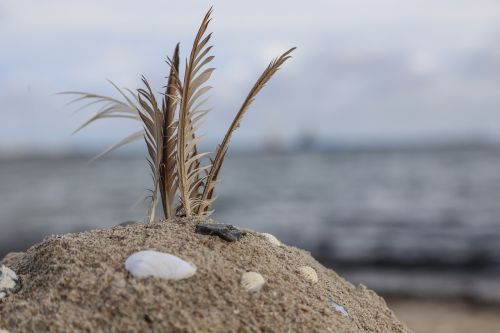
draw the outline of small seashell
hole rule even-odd
[[[10,294],[18,292],[21,288],[21,280],[16,274],[16,273],[3,264],[0,268],[0,299],[5,297]]]
[[[308,281],[312,283],[317,283],[318,281],[318,276],[316,272],[312,267],[308,266],[299,266],[297,270],[302,277]]]
[[[349,317],[348,311],[342,306],[338,304],[330,298],[328,298],[327,301],[328,304],[336,311],[342,315],[346,317]]]
[[[241,285],[246,291],[251,292],[257,292],[261,290],[265,283],[265,281],[262,275],[256,272],[247,272],[242,275],[241,281]]]
[[[265,237],[267,241],[268,241],[272,244],[276,246],[281,246],[282,244],[274,235],[267,233],[261,233],[261,235]]]
[[[191,277],[195,274],[197,269],[195,265],[189,263],[174,255],[150,250],[133,253],[126,261],[125,266],[126,270],[133,276],[137,278],[154,277],[172,280],[179,280]]]

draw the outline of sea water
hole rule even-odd
[[[455,295],[500,301],[500,166],[500,150],[484,148],[310,152],[298,153],[260,153],[234,154],[226,159],[217,189],[216,213],[213,217],[218,221],[273,234],[285,243],[309,250],[319,260],[352,280],[387,293],[408,293],[414,295]],[[89,164],[86,156],[0,159],[0,257],[10,251],[22,250],[49,234],[110,227],[125,221],[143,219],[148,205],[143,199],[152,182],[143,156],[122,156],[108,158]]]

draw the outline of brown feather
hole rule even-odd
[[[210,9],[205,16],[195,38],[189,59],[186,62],[186,66],[181,96],[178,135],[177,162],[180,204],[184,215],[189,216],[195,213],[196,207],[199,205],[198,190],[203,184],[199,175],[206,168],[200,167],[200,161],[204,154],[198,153],[196,144],[200,139],[194,135],[196,130],[203,117],[198,117],[202,110],[195,110],[199,107],[197,105],[193,110],[192,106],[202,95],[208,91],[204,85],[211,75],[214,68],[202,69],[214,58],[207,56],[210,46],[207,46],[212,34],[205,35],[210,19],[212,9]]]
[[[155,217],[155,213],[158,200],[157,196],[158,188],[160,184],[161,166],[162,167],[164,139],[163,135],[164,115],[158,104],[147,80],[143,76],[142,80],[147,89],[138,89],[138,97],[141,109],[139,114],[143,122],[145,133],[144,137],[147,147],[149,156],[148,163],[151,169],[153,180],[152,196],[150,207],[148,211],[148,219],[151,223]]]
[[[294,47],[272,61],[253,86],[239,110],[221,142],[217,147],[215,155],[208,165],[202,166],[201,161],[209,153],[199,153],[197,145],[202,136],[195,135],[209,110],[202,107],[207,100],[205,94],[212,88],[206,84],[215,69],[206,67],[214,58],[210,53],[213,47],[209,44],[212,35],[207,30],[212,12],[212,7],[205,16],[194,40],[190,54],[187,60],[182,83],[179,74],[179,44],[175,48],[171,61],[169,58],[170,72],[160,107],[146,78],[141,78],[145,88],[139,89],[131,98],[112,83],[124,99],[123,101],[115,98],[94,94],[74,92],[68,92],[78,96],[73,102],[89,101],[82,109],[98,103],[104,105],[99,111],[80,127],[77,131],[100,119],[111,118],[128,118],[142,121],[143,130],[133,133],[112,146],[106,153],[131,142],[142,136],[145,141],[148,154],[147,162],[151,169],[153,179],[152,198],[148,213],[149,220],[153,221],[158,200],[158,190],[160,193],[164,214],[167,219],[179,215],[210,215],[209,209],[215,199],[214,192],[218,179],[220,170],[225,158],[231,138],[256,96],[269,80],[290,57]],[[178,206],[174,208],[174,200],[177,190],[179,195]],[[179,107],[179,115],[176,121],[176,108]]]
[[[163,112],[164,116],[163,129],[164,140],[160,177],[160,192],[162,199],[162,204],[165,218],[172,218],[175,214],[173,207],[173,202],[175,195],[177,185],[176,157],[175,159],[177,138],[176,135],[176,127],[174,122],[177,105],[177,99],[178,91],[174,82],[178,74],[179,68],[179,44],[177,44],[170,64],[170,72],[167,83],[163,104]]]
[[[213,200],[213,194],[219,172],[229,145],[230,140],[234,131],[238,128],[243,117],[254,100],[256,96],[269,80],[290,57],[291,52],[293,52],[296,48],[292,48],[271,62],[258,79],[250,91],[236,116],[230,126],[221,144],[219,145],[209,173],[207,177],[204,189],[200,201],[197,213],[199,214],[203,214],[207,211]]]

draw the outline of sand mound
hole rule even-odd
[[[173,222],[160,222],[49,237],[23,254],[7,257],[4,263],[16,271],[23,278],[23,287],[21,291],[0,301],[0,328],[16,332],[280,332],[410,332],[407,328],[397,320],[382,298],[363,286],[354,286],[317,262],[306,252],[290,246],[275,246],[258,233],[250,231],[238,242],[227,242],[216,236],[207,236],[194,233],[196,221],[184,219]],[[133,279],[124,268],[124,261],[132,252],[149,249],[171,253],[195,264],[199,269],[193,277],[179,281],[168,281],[155,278]],[[267,281],[264,287],[259,293],[248,293],[240,285],[241,275],[248,270],[261,273]],[[302,265],[312,266],[317,272],[320,281],[312,285],[295,271]],[[330,299],[345,307],[350,317],[342,316],[328,303]]]

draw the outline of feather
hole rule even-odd
[[[181,92],[180,111],[178,129],[178,140],[177,155],[178,177],[179,196],[181,208],[176,210],[189,217],[194,214],[200,204],[198,196],[198,189],[203,186],[203,179],[200,175],[204,169],[200,167],[200,160],[204,155],[197,152],[196,144],[199,140],[195,135],[195,131],[204,117],[196,117],[200,115],[197,109],[200,106],[192,107],[209,89],[205,84],[213,73],[214,68],[204,68],[213,60],[213,56],[207,56],[212,46],[207,46],[212,34],[205,34],[210,20],[210,16],[212,12],[212,7],[206,14],[195,38],[191,52],[186,64],[182,89],[179,82],[177,85]]]
[[[77,97],[69,102],[69,104],[77,103],[83,101],[89,101],[80,107],[76,112],[90,107],[94,105],[102,104],[102,107],[89,119],[76,129],[73,133],[74,134],[100,119],[117,118],[130,119],[140,121],[138,101],[134,94],[130,90],[125,90],[135,99],[133,100],[121,89],[111,81],[108,81],[119,93],[123,97],[124,101],[112,97],[91,93],[74,91],[70,91],[59,93],[65,95],[73,95]],[[92,159],[91,162],[102,157],[123,146],[139,139],[143,136],[143,131],[142,131],[132,133],[111,146]]]
[[[215,69],[208,66],[215,59],[210,53],[213,46],[209,45],[212,35],[206,31],[211,20],[212,7],[203,19],[196,36],[189,56],[186,60],[183,80],[179,76],[179,45],[176,46],[172,58],[167,61],[170,66],[170,71],[161,104],[159,104],[147,80],[143,76],[142,81],[145,87],[137,90],[137,94],[127,89],[121,90],[114,83],[110,82],[121,95],[121,99],[101,95],[82,92],[65,92],[77,96],[70,103],[86,102],[79,110],[100,104],[101,108],[75,131],[76,133],[99,119],[120,118],[142,121],[143,129],[133,133],[116,143],[98,156],[98,158],[118,148],[142,137],[145,141],[148,154],[147,160],[153,181],[151,192],[151,203],[148,210],[148,221],[154,221],[159,191],[164,215],[168,219],[175,216],[210,215],[209,209],[215,199],[214,190],[218,180],[220,170],[225,158],[231,138],[256,96],[269,80],[290,57],[294,47],[272,61],[253,86],[226,133],[221,143],[217,146],[214,158],[208,157],[209,165],[202,166],[202,160],[207,158],[208,153],[200,153],[197,148],[202,136],[196,134],[210,109],[203,107],[208,98],[207,94],[211,88],[207,83]],[[178,205],[174,207],[176,193],[178,193]]]
[[[135,132],[122,139],[111,146],[93,158],[90,162],[93,162],[103,157],[108,155],[115,150],[123,146],[136,141],[143,138],[144,136],[144,130],[140,130]]]
[[[269,80],[290,57],[291,52],[293,52],[296,48],[292,48],[280,56],[272,61],[264,71],[254,85],[250,91],[226,133],[222,142],[218,147],[209,173],[206,179],[205,186],[200,201],[197,212],[198,215],[204,215],[208,210],[214,199],[213,194],[221,166],[223,162],[233,133],[238,128],[243,117],[254,100],[256,96]]]
[[[164,115],[158,104],[147,80],[143,76],[142,81],[146,88],[144,89],[138,89],[138,97],[141,107],[139,114],[143,122],[144,128],[144,137],[147,147],[149,156],[148,159],[148,164],[150,165],[153,182],[153,187],[151,191],[151,203],[148,212],[148,219],[151,223],[155,217],[155,213],[158,200],[158,196],[157,195],[160,182],[160,178],[164,141],[163,131]]]
[[[174,217],[175,213],[173,209],[173,200],[175,196],[177,185],[176,145],[177,146],[176,123],[174,123],[178,97],[179,92],[174,81],[177,78],[179,70],[179,44],[177,44],[170,64],[170,72],[167,83],[162,107],[164,116],[163,127],[163,150],[161,166],[160,181],[160,190],[164,215],[168,219]]]

